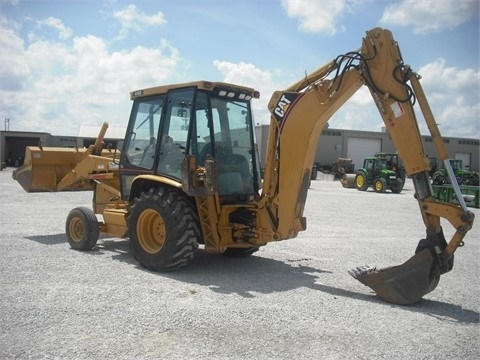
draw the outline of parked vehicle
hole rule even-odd
[[[394,193],[399,193],[403,190],[404,182],[401,178],[397,177],[397,172],[390,169],[392,167],[387,164],[387,159],[380,157],[368,157],[364,159],[363,168],[357,170],[354,183],[358,191],[366,191],[370,186],[377,192],[382,193],[388,190],[392,191]]]
[[[464,185],[479,186],[479,176],[478,172],[473,172],[468,169],[464,168],[462,160],[456,159],[450,159],[449,161],[453,170],[454,175],[458,184],[460,185]],[[437,185],[442,185],[447,184],[452,182],[448,175],[446,168],[443,166],[433,174],[432,180],[432,184]]]

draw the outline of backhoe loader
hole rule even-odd
[[[463,202],[458,205],[439,202],[434,198],[428,174],[430,163],[424,151],[413,106],[418,101],[440,159],[444,162],[456,192],[460,192],[448,160],[448,155],[417,74],[404,63],[398,46],[388,29],[375,28],[365,33],[360,49],[339,56],[283,90],[274,92],[268,104],[271,117],[264,173],[261,179],[251,103],[260,94],[252,88],[219,82],[201,81],[150,88],[131,92],[132,109],[121,152],[101,148],[107,124],[103,126],[95,145],[85,149],[26,148],[25,165],[16,170],[13,175],[26,191],[58,191],[94,188],[93,208],[79,207],[71,211],[66,220],[66,235],[72,248],[86,251],[94,247],[100,234],[129,239],[133,254],[143,267],[156,271],[175,270],[188,264],[200,243],[206,251],[232,256],[248,256],[270,242],[294,238],[307,227],[303,214],[317,145],[322,130],[333,114],[362,86],[367,87],[404,164],[407,175],[411,176],[426,231],[412,258],[401,265],[382,269],[366,266],[350,270],[352,276],[371,288],[384,300],[397,304],[413,304],[434,289],[441,275],[452,269],[454,253],[472,226],[474,217]],[[452,238],[447,244],[440,222],[441,218],[447,219],[456,230]]]

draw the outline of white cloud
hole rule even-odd
[[[421,68],[418,72],[422,77],[420,81],[436,121],[440,126],[440,131],[444,136],[457,137],[480,138],[480,71],[472,69],[460,69],[453,67],[448,67],[444,59],[438,59]],[[376,108],[366,87],[362,87],[332,118],[330,122],[330,127],[343,129],[372,130],[379,131],[384,124]],[[417,102],[415,109],[421,133],[425,135],[430,134]]]
[[[129,92],[136,89],[154,86],[181,77],[182,72],[188,65],[180,56],[178,50],[163,39],[155,48],[136,47],[131,49],[111,52],[105,40],[91,35],[73,38],[73,47],[63,43],[38,40],[26,47],[20,37],[12,30],[2,26],[0,44],[2,51],[2,67],[0,67],[0,107],[11,120],[10,130],[45,131],[53,134],[76,135],[81,124],[99,125],[104,121],[109,121],[111,125],[123,126],[127,123],[130,109]]]
[[[433,62],[419,69],[419,74],[422,76],[421,83],[431,107],[437,123],[441,124],[440,129],[441,133],[459,137],[480,138],[480,71],[472,69],[460,69],[453,67],[447,67],[444,59],[438,59]]]
[[[255,116],[255,123],[268,124],[270,120],[270,113],[267,107],[270,98],[274,91],[279,90],[285,86],[279,87],[277,83],[274,80],[271,72],[262,70],[252,64],[243,62],[237,63],[215,60],[213,64],[222,74],[224,78],[223,81],[253,88],[261,93],[260,99],[253,100],[253,108]]]
[[[366,86],[362,86],[331,118],[329,122],[329,128],[364,130],[367,131],[380,131],[384,124],[382,118],[378,112],[377,108],[374,103],[371,94]]]
[[[130,5],[125,8],[119,11],[115,11],[113,15],[121,24],[121,29],[118,36],[117,35],[117,40],[126,38],[131,31],[136,32],[141,32],[147,26],[158,26],[166,24],[166,20],[163,13],[159,11],[159,12],[153,15],[147,15],[143,12],[139,11],[135,5]]]
[[[288,16],[292,18],[298,18],[300,23],[299,28],[300,30],[311,33],[317,33],[324,32],[332,35],[337,32],[337,20],[346,9],[346,0],[317,1],[295,0],[282,0],[282,5]]]
[[[381,23],[405,26],[412,26],[414,33],[425,34],[442,31],[444,28],[451,29],[465,22],[472,17],[479,15],[479,4],[478,0],[461,0],[451,1],[441,0],[437,1],[427,0],[404,0],[387,6],[380,21]]]
[[[16,91],[22,89],[25,84],[25,79],[29,73],[29,67],[25,64],[21,55],[23,51],[23,40],[17,36],[14,30],[6,24],[0,27],[0,48],[2,52],[1,58],[0,75],[0,89]],[[11,54],[14,56],[7,56]]]
[[[49,27],[57,31],[58,33],[59,38],[63,40],[68,39],[72,34],[72,30],[64,25],[63,24],[61,20],[53,17],[50,17],[46,19],[38,22],[38,24],[42,26],[44,25]]]

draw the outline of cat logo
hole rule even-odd
[[[285,94],[283,94],[276,106],[275,109],[275,114],[281,118],[283,118],[288,109],[288,108],[291,103],[291,102],[287,97]]]
[[[304,93],[295,93],[282,93],[274,109],[273,114],[277,121],[278,121],[279,125],[283,126],[283,123],[286,119],[290,110],[296,104],[294,104]]]

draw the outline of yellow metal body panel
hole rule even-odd
[[[192,82],[188,82],[184,83],[172,84],[149,88],[133,91],[130,94],[130,99],[133,100],[138,97],[149,96],[159,94],[164,94],[171,90],[182,88],[192,87],[196,87],[203,90],[211,91],[216,88],[227,89],[231,89],[235,91],[244,93],[249,95],[255,98],[259,98],[259,93],[252,88],[221,82],[197,81]]]
[[[105,209],[103,212],[104,223],[101,227],[101,231],[102,233],[122,238],[126,237],[128,232],[126,218],[127,214],[127,210],[123,209]]]

